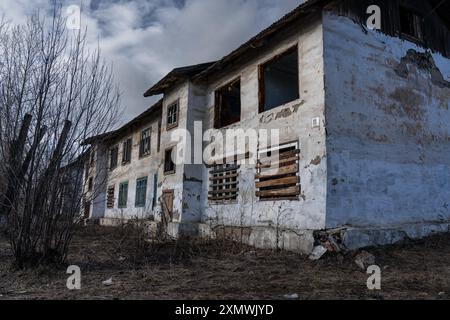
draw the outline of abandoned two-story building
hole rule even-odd
[[[86,165],[87,192],[99,191],[85,209],[86,216],[106,224],[132,217],[149,218],[161,223],[173,237],[185,233],[214,236],[219,230],[239,233],[244,241],[259,247],[276,247],[308,253],[325,234],[350,249],[376,244],[388,244],[407,238],[419,238],[434,232],[447,232],[450,225],[450,3],[438,1],[394,0],[311,0],[304,3],[268,28],[219,61],[175,69],[147,91],[144,96],[164,95],[160,101],[119,130],[87,140],[94,154]],[[174,162],[172,158],[177,143],[171,135],[176,129],[186,129],[190,134],[224,133],[229,129],[277,130],[280,143],[247,145],[249,152],[223,156],[184,163]],[[373,5],[380,7],[381,30],[367,28],[368,8]],[[251,157],[257,159],[255,163],[243,161]]]

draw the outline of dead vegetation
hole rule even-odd
[[[210,241],[194,239],[181,239],[177,241],[145,241],[140,226],[128,225],[116,229],[93,227],[79,228],[72,244],[68,262],[81,268],[82,276],[82,290],[72,292],[66,288],[67,273],[65,269],[37,269],[25,271],[12,269],[13,256],[5,240],[0,241],[0,299],[283,299],[286,294],[298,294],[300,299],[448,299],[450,291],[450,235],[436,236],[423,241],[411,242],[389,247],[368,249],[376,258],[376,264],[382,268],[382,291],[369,291],[366,286],[368,275],[357,266],[354,260],[356,252],[345,255],[326,255],[319,261],[312,261],[295,253],[258,250],[225,240]],[[101,283],[111,278],[113,283],[107,286]]]

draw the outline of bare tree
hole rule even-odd
[[[55,8],[50,18],[44,19],[37,13],[30,17],[25,25],[15,25],[6,21],[0,22],[0,173],[4,181],[0,181],[0,213],[7,222],[7,229],[18,268],[49,263],[61,263],[65,261],[75,225],[79,216],[83,188],[74,189],[83,182],[83,174],[78,165],[87,150],[82,143],[86,138],[104,133],[114,125],[118,115],[119,101],[118,89],[114,85],[112,70],[102,60],[98,49],[90,52],[86,44],[86,31],[68,31],[60,8]]]

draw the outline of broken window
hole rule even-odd
[[[279,200],[298,200],[300,193],[300,179],[298,175],[299,167],[299,151],[297,143],[284,145],[279,147],[258,152],[258,157],[256,181],[256,195],[261,200],[266,200],[270,201]]]
[[[113,186],[109,186],[107,192],[107,208],[109,209],[113,209],[114,207],[115,197],[114,199],[115,191],[115,187]]]
[[[175,164],[172,159],[173,148],[170,148],[165,151],[164,166],[164,173],[167,174],[174,174],[176,169]]]
[[[146,202],[147,186],[147,177],[145,177],[137,180],[136,185],[135,207],[140,208],[145,207]]]
[[[412,38],[415,40],[423,41],[423,20],[422,16],[416,13],[411,10],[404,7],[400,7],[400,23],[401,33],[408,38]]]
[[[88,190],[90,193],[93,189],[93,179],[91,176],[88,181]]]
[[[140,157],[142,157],[150,155],[151,151],[151,129],[149,128],[142,131],[141,134],[140,148],[139,153]]]
[[[117,167],[118,163],[118,156],[119,150],[118,146],[116,146],[110,149],[110,170],[114,170]]]
[[[179,106],[178,102],[176,102],[168,107],[167,112],[167,130],[169,130],[178,126],[178,116]]]
[[[214,127],[217,129],[225,127],[240,121],[241,111],[241,97],[240,78],[219,89],[215,93],[215,114]]]
[[[124,182],[119,185],[119,192],[118,207],[121,208],[125,208],[127,207],[128,191],[128,182]]]
[[[298,57],[298,47],[296,46],[277,56],[268,62],[260,66],[259,73],[260,90],[259,97],[259,106],[260,112],[264,112],[292,101],[299,99],[299,80]]]
[[[230,164],[217,164],[212,167],[210,173],[210,187],[208,199],[213,202],[220,203],[236,200],[239,189],[238,188],[238,172],[239,166],[235,163]]]
[[[123,143],[122,158],[122,164],[127,164],[131,162],[132,143],[132,138],[128,139]]]

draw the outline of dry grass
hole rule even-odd
[[[225,241],[205,241],[185,239],[175,242],[143,242],[141,237],[135,235],[136,230],[90,227],[79,230],[72,244],[69,263],[80,266],[82,273],[82,291],[71,291],[66,288],[66,274],[64,268],[57,270],[39,269],[31,271],[19,271],[11,269],[12,256],[6,241],[0,240],[0,299],[282,299],[285,294],[296,293],[303,299],[448,299],[450,295],[450,235],[435,236],[423,241],[412,242],[390,247],[368,249],[377,259],[377,264],[382,267],[382,290],[377,292],[366,290],[367,275],[354,264],[352,252],[346,256],[330,255],[317,262],[313,262],[297,254],[254,249]],[[113,286],[103,286],[102,281],[113,278]]]

